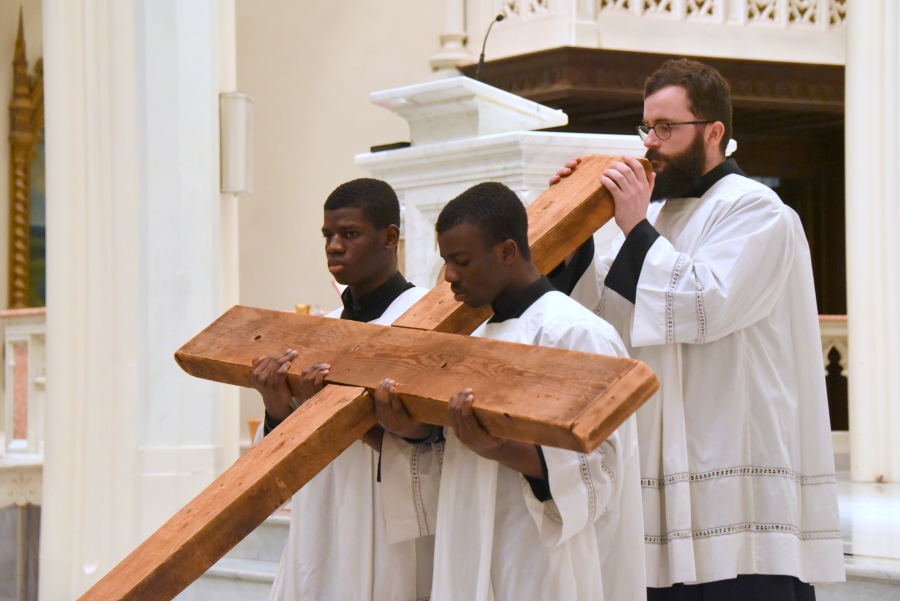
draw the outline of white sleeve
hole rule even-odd
[[[251,446],[254,446],[261,442],[264,437],[265,423],[265,417],[263,417],[258,426],[255,433],[253,441]]]
[[[605,278],[615,258],[625,239],[621,232],[613,240],[602,248],[595,246],[595,254],[592,261],[576,283],[569,296],[583,306],[598,315],[603,313],[604,298],[606,293]]]
[[[631,327],[631,343],[634,347],[678,343],[700,344],[716,340],[747,327],[770,314],[784,286],[792,264],[794,237],[791,212],[770,198],[762,195],[743,199],[730,211],[708,227],[695,251],[690,255],[679,251],[663,236],[656,238],[643,257],[629,257],[641,267],[634,292],[634,315]],[[625,243],[615,261],[628,261]],[[616,288],[611,282],[613,266],[607,278],[607,285]]]
[[[548,447],[542,447],[547,468],[552,499],[542,502],[535,497],[529,485],[523,487],[527,506],[538,527],[542,542],[549,547],[555,547],[564,543],[605,514],[618,502],[621,476],[623,470],[621,454],[619,450],[619,435],[617,430],[595,450],[589,454],[579,453]]]
[[[380,494],[387,542],[391,544],[433,534],[436,530],[437,507],[444,443],[426,444],[411,444],[391,433],[385,432],[382,444],[380,471],[381,475]]]
[[[543,502],[536,498],[530,486],[523,487],[527,506],[539,529],[542,541],[546,546],[553,547],[563,544],[609,511],[619,500],[623,468],[619,429],[592,452],[585,454],[549,447],[541,447],[546,463],[551,499]],[[553,335],[554,327],[547,327],[548,337],[543,339],[539,345],[627,358],[627,353],[620,338],[609,324],[598,319],[564,329]]]

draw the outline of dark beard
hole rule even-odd
[[[657,173],[654,187],[651,194],[651,202],[657,202],[672,198],[683,198],[692,190],[704,173],[706,161],[706,156],[704,140],[701,132],[698,132],[690,146],[679,154],[669,157],[664,157],[655,149],[648,149],[645,156],[650,161],[664,159],[666,161],[662,171]]]

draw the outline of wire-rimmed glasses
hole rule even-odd
[[[646,140],[649,134],[653,130],[659,140],[668,140],[671,136],[673,126],[682,125],[694,125],[707,124],[712,122],[704,120],[704,121],[679,122],[667,123],[658,123],[652,126],[640,125],[636,127],[639,135],[642,141]]]

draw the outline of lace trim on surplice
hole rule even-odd
[[[580,464],[582,478],[588,492],[589,510],[588,523],[593,523],[595,517],[596,507],[596,501],[595,492],[586,455],[582,453],[578,453]]]
[[[411,469],[411,473],[413,488],[413,495],[415,503],[416,511],[420,534],[420,536],[426,536],[428,532],[424,509],[424,504],[421,495],[421,491],[418,467],[420,452],[419,445],[412,445]]]
[[[607,286],[603,285],[599,301],[593,312],[598,316],[602,318],[602,314],[604,310],[605,306],[606,298]]]
[[[683,530],[671,532],[665,535],[644,535],[645,543],[656,544],[665,544],[672,540],[685,539],[697,539],[715,536],[735,534],[746,532],[779,532],[792,534],[802,540],[816,540],[841,539],[841,531],[815,531],[805,532],[796,526],[785,524],[774,524],[744,523],[735,525],[723,526],[697,531]]]
[[[702,285],[696,273],[694,273],[694,278],[696,286],[696,298],[698,321],[698,337],[695,344],[702,344],[705,342],[706,330],[706,326],[705,311],[702,297],[703,289]]]
[[[668,288],[666,292],[666,315],[667,337],[667,343],[673,343],[675,339],[674,330],[674,293],[681,275],[682,269],[687,256],[685,253],[679,253],[678,258],[675,264]]]
[[[666,476],[663,480],[646,478],[641,478],[641,486],[645,488],[658,488],[684,481],[693,482],[708,480],[714,478],[738,476],[768,476],[787,477],[803,485],[812,485],[836,483],[836,476],[831,474],[812,476],[803,476],[791,470],[780,468],[775,468],[751,467],[740,467],[724,468],[701,473],[682,473]]]

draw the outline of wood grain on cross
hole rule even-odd
[[[446,425],[448,399],[465,386],[478,391],[475,413],[488,432],[496,436],[584,452],[592,451],[657,390],[658,381],[640,361],[459,336],[470,333],[490,315],[490,308],[474,309],[455,301],[447,283],[435,287],[389,327],[234,306],[176,353],[178,364],[192,376],[249,387],[252,358],[282,352],[286,347],[299,350],[288,373],[288,382],[295,390],[304,366],[326,360],[331,366],[327,386],[249,451],[82,596],[81,601],[170,600],[188,586],[378,421],[369,392],[386,376],[396,380],[399,397],[412,416],[426,423]],[[528,208],[531,254],[542,274],[550,271],[612,217],[614,209],[610,193],[600,185],[598,177],[616,157],[588,155],[570,176],[537,198]]]

